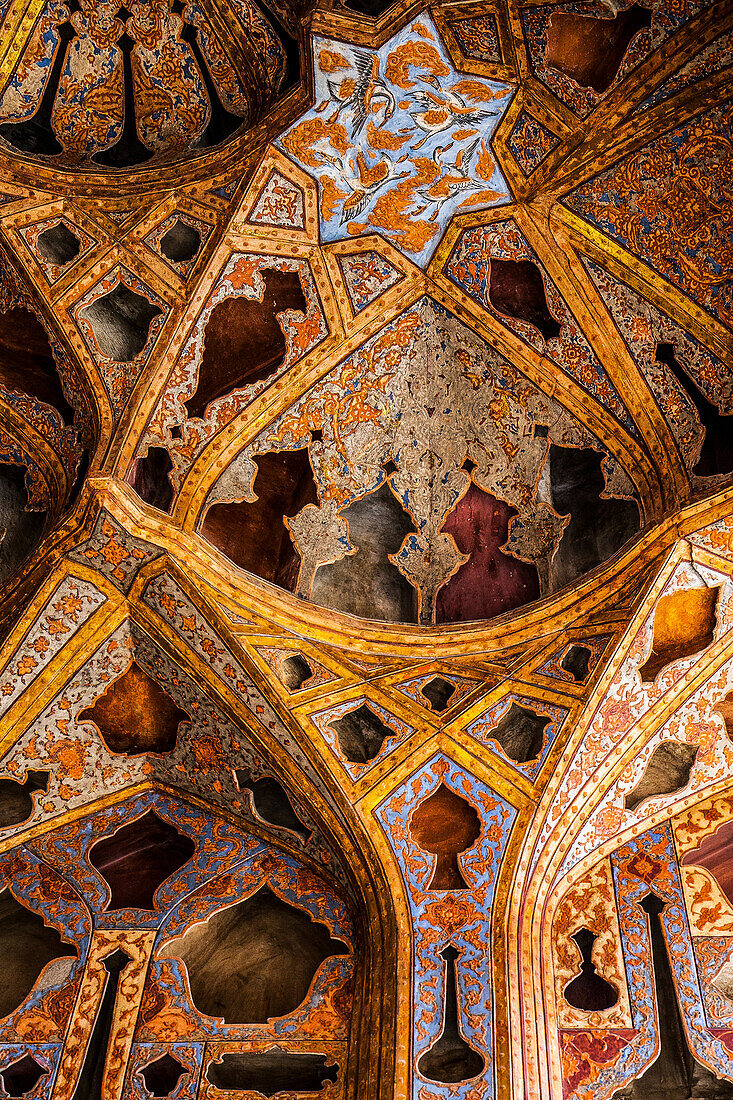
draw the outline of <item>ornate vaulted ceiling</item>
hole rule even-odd
[[[733,882],[731,876],[733,474],[733,262],[732,5],[695,0],[393,4],[362,0],[287,5],[276,0],[0,1],[0,738],[0,1076],[4,1095],[46,1100],[226,1097],[348,1100],[733,1096]]]

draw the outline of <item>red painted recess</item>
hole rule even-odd
[[[449,515],[442,529],[453,537],[460,551],[470,558],[439,591],[436,606],[437,623],[477,620],[492,617],[537,599],[540,594],[537,568],[504,553],[499,548],[507,541],[509,521],[517,514],[516,510],[473,484]]]

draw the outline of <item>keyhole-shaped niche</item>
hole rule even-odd
[[[589,1012],[606,1010],[617,1004],[619,997],[617,988],[601,976],[592,960],[593,946],[597,938],[596,934],[585,926],[571,936],[581,955],[580,973],[565,986],[564,997],[573,1008]]]
[[[420,848],[436,856],[436,863],[428,888],[432,890],[459,890],[469,888],[458,861],[458,855],[473,847],[481,834],[481,819],[475,808],[466,800],[442,783],[435,792],[420,803],[414,812],[409,826],[411,838]]]
[[[457,1083],[477,1077],[485,1067],[485,1057],[467,1042],[460,1027],[460,1009],[458,996],[456,962],[460,954],[453,945],[448,945],[439,956],[445,961],[444,976],[444,999],[443,1026],[439,1037],[421,1057],[418,1062],[418,1069],[422,1076],[430,1080],[448,1084]]]

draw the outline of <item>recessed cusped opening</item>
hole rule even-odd
[[[161,952],[161,957],[180,959],[185,965],[192,1001],[202,1015],[218,1018],[229,1024],[256,1024],[288,1015],[304,1002],[319,966],[329,957],[348,954],[347,945],[332,937],[325,925],[316,921],[306,912],[284,901],[266,884],[253,895],[214,913],[203,923],[194,925]]]

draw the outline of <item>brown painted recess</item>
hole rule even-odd
[[[452,890],[469,888],[458,862],[459,854],[473,847],[481,834],[481,820],[475,808],[466,800],[441,783],[435,792],[420,803],[413,814],[409,827],[410,834],[415,843],[425,851],[433,853],[437,857],[436,864],[428,888],[432,890]]]
[[[182,1064],[174,1057],[167,1052],[160,1057],[144,1066],[139,1072],[148,1093],[154,1097],[161,1097],[168,1096],[174,1092],[181,1078],[188,1072]]]
[[[339,1068],[330,1057],[321,1054],[289,1052],[276,1047],[264,1052],[225,1053],[219,1061],[210,1062],[206,1071],[206,1078],[216,1089],[257,1094],[269,1098],[285,1093],[316,1093],[322,1090],[325,1084],[337,1080]]]
[[[317,492],[306,448],[253,456],[257,469],[253,489],[258,498],[254,502],[218,503],[208,509],[201,528],[201,535],[239,566],[289,590],[295,588],[300,564],[300,558],[283,520],[283,516],[293,516],[306,504],[317,504]]]
[[[380,752],[386,739],[393,735],[394,731],[387,726],[368,704],[362,704],[357,708],[336,719],[331,720],[329,724],[336,733],[339,747],[345,758],[350,762],[364,764],[374,759]]]
[[[125,673],[110,684],[94,704],[79,713],[78,720],[94,722],[110,752],[130,755],[171,752],[175,747],[180,722],[191,721],[191,716],[175,704],[163,689],[134,660]]]
[[[652,13],[649,9],[635,3],[611,19],[565,12],[553,13],[548,31],[545,64],[559,70],[582,86],[589,87],[600,94],[608,90],[618,73],[629,45],[638,32],[651,26]]]
[[[36,241],[37,250],[45,259],[54,264],[62,267],[71,262],[79,254],[81,247],[80,241],[70,228],[64,222],[60,222],[39,234]]]
[[[681,861],[683,866],[700,866],[706,868],[713,876],[730,903],[733,905],[733,821],[726,821],[713,833],[703,838],[697,847],[685,853]]]
[[[269,1019],[289,1015],[305,1000],[317,970],[328,957],[348,953],[347,945],[331,937],[326,926],[313,920],[308,913],[294,907],[279,898],[267,884],[253,895],[231,906],[217,911],[206,922],[196,924],[160,952],[161,957],[179,958],[185,963],[193,1003],[202,1014],[222,1019],[229,1024],[265,1023]]]
[[[554,510],[561,516],[569,516],[560,544],[552,559],[550,574],[551,591],[558,590],[606,561],[638,532],[640,524],[639,508],[636,501],[606,497],[606,482],[603,468],[604,454],[592,448],[563,447],[551,443],[549,458],[550,485]]]
[[[266,823],[295,832],[306,844],[313,831],[305,826],[296,812],[289,796],[278,780],[271,776],[254,777],[245,769],[238,769],[234,772],[239,790],[249,790],[252,794],[253,807],[258,817]]]
[[[31,1054],[26,1054],[0,1071],[4,1090],[11,1097],[22,1097],[33,1091],[39,1082],[49,1071],[38,1063]]]
[[[214,400],[246,385],[266,380],[283,365],[287,348],[285,336],[277,315],[287,310],[306,311],[307,305],[298,273],[265,268],[260,271],[265,287],[262,300],[239,297],[226,299],[215,306],[205,327],[204,348],[196,389],[185,403],[189,417],[203,417],[209,404]]]
[[[125,362],[134,360],[143,350],[148,340],[151,324],[162,312],[161,308],[123,283],[118,283],[111,291],[81,309],[80,314],[90,325],[96,342],[102,355],[114,361]]]
[[[141,499],[150,505],[169,514],[174,495],[174,489],[169,477],[173,465],[168,449],[161,447],[150,447],[145,455],[138,457],[133,463],[126,479]]]
[[[711,643],[714,635],[719,587],[697,587],[682,590],[660,597],[655,610],[652,646],[649,658],[638,668],[642,683],[651,683],[666,666],[675,661],[699,652]]]
[[[47,516],[46,511],[27,511],[28,493],[26,486],[27,467],[0,463],[0,568],[0,582],[4,581],[14,573],[37,546],[43,534]]]
[[[650,757],[643,775],[635,787],[625,798],[625,808],[630,811],[634,811],[645,801],[651,798],[674,793],[688,785],[699,746],[663,740],[654,750]]]
[[[543,748],[545,733],[552,720],[549,716],[539,713],[535,710],[512,701],[509,709],[488,735],[500,744],[505,754],[512,760],[518,763],[524,763],[537,758]]]
[[[508,260],[492,257],[490,264],[489,287],[488,294],[491,305],[502,314],[530,324],[537,329],[546,341],[559,336],[562,326],[549,310],[542,273],[535,262],[528,260]]]

